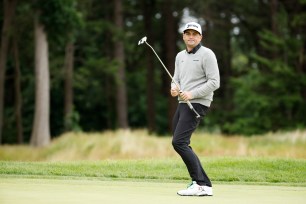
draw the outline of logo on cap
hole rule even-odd
[[[187,28],[192,27],[198,28],[198,26],[193,24],[189,24],[188,23]]]

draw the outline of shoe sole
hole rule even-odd
[[[212,195],[205,194],[201,195],[182,195],[178,193],[177,194],[177,195],[182,196],[197,196],[201,197],[204,196],[202,197],[207,196],[214,196]]]

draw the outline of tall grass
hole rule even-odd
[[[5,145],[0,147],[0,160],[15,161],[62,161],[87,160],[124,159],[170,158],[177,156],[171,145],[171,136],[161,137],[154,135],[149,135],[146,130],[133,130],[127,131],[119,130],[117,131],[110,131],[99,133],[66,133],[57,138],[52,141],[51,145],[43,148],[36,148],[26,145]],[[226,156],[238,156],[242,157],[246,156],[286,158],[306,159],[306,131],[297,131],[285,133],[276,133],[250,137],[236,136],[224,136],[216,134],[209,134],[197,132],[192,136],[192,147],[199,156],[211,157]]]

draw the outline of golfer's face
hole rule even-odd
[[[193,30],[186,30],[183,34],[183,39],[187,47],[192,48],[193,48],[199,44],[202,38],[202,37],[197,31]]]

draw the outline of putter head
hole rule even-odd
[[[147,37],[146,36],[142,38],[138,43],[138,45],[143,44],[145,41],[146,43]]]

